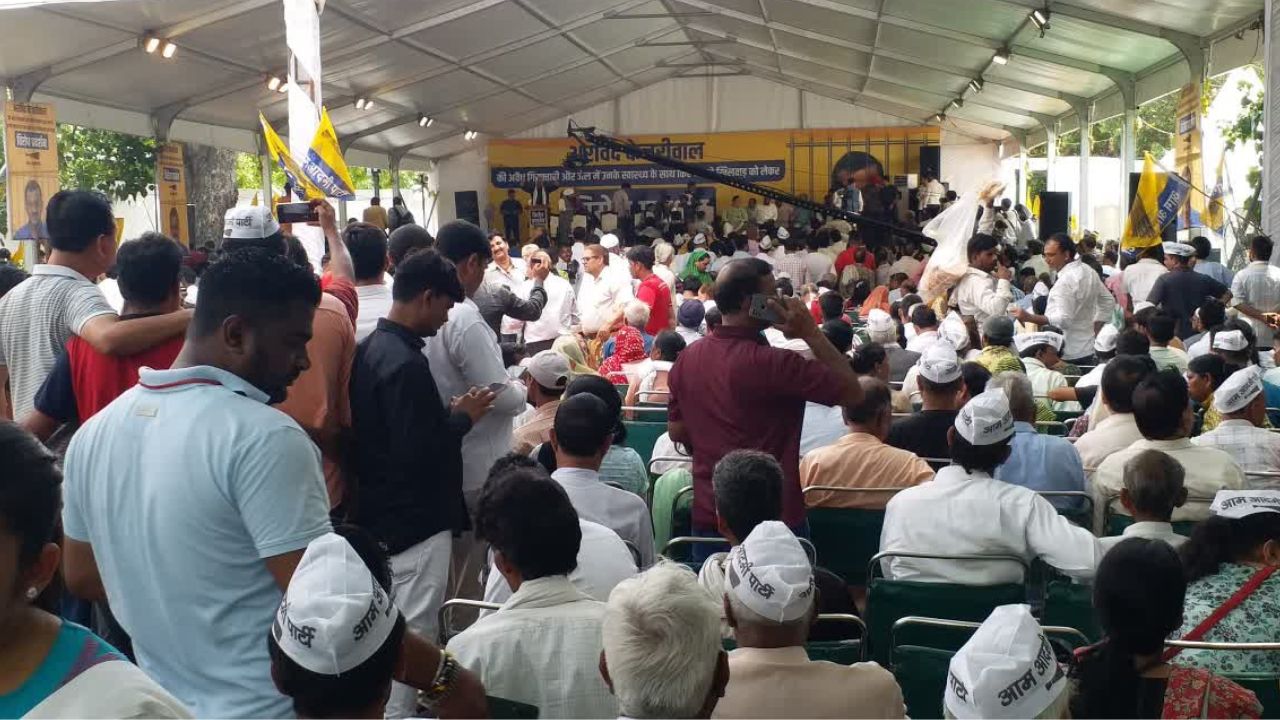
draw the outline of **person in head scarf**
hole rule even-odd
[[[703,285],[709,285],[713,280],[712,275],[707,271],[712,259],[710,253],[704,249],[697,249],[691,252],[679,279],[695,278]]]
[[[588,366],[582,349],[577,339],[573,336],[563,335],[554,342],[552,350],[564,356],[569,362],[571,380],[578,377],[598,374]]]
[[[614,334],[614,353],[600,364],[599,373],[607,378],[611,382],[618,385],[629,384],[629,379],[623,370],[623,366],[644,361],[647,357],[644,340],[640,330],[631,325],[625,325]]]

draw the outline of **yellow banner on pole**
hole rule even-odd
[[[5,104],[4,112],[8,210],[10,241],[18,241],[18,247],[13,249],[12,262],[28,268],[44,260],[50,249],[45,217],[46,203],[60,188],[58,173],[59,165],[54,107],[44,103],[21,103],[10,101]]]
[[[170,142],[158,146],[156,155],[157,159],[156,182],[161,226],[167,235],[186,247],[190,244],[189,229],[187,225],[187,194],[185,184],[184,151],[181,144]]]
[[[1202,108],[1201,99],[1201,85],[1196,81],[1184,86],[1181,92],[1176,117],[1175,160],[1174,169],[1194,189],[1178,218],[1178,228],[1199,227],[1204,225],[1204,217],[1207,213],[1207,199],[1203,193],[1204,184],[1201,121]]]

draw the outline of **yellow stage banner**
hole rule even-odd
[[[48,233],[44,216],[48,199],[60,189],[58,172],[59,164],[54,110],[52,105],[41,103],[21,103],[10,101],[5,104],[4,117],[7,170],[7,188],[10,249],[14,263],[28,268],[45,259],[49,253]]]
[[[939,145],[939,130],[935,127],[895,127],[731,132],[720,133],[623,136],[618,139],[638,144],[653,152],[791,194],[803,194],[820,202],[831,188],[844,185],[850,173],[861,173],[860,179],[874,173],[892,184],[896,177],[919,172],[921,147]],[[668,197],[674,199],[690,181],[697,182],[700,202],[726,208],[734,194],[746,194],[731,187],[714,185],[676,170],[631,159],[620,153],[596,147],[582,147],[568,137],[553,139],[493,139],[487,144],[490,173],[488,212],[495,213],[510,188],[532,192],[540,182],[547,191],[571,187],[594,213],[609,208],[609,195],[625,181],[631,184],[630,200],[644,206]],[[566,167],[565,160],[571,155],[573,168]]]
[[[185,246],[189,246],[190,240],[187,224],[187,194],[185,184],[184,154],[182,144],[170,142],[157,146],[156,156],[157,160],[156,183],[159,200],[160,223],[164,233]]]

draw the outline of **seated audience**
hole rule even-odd
[[[597,374],[586,362],[585,354],[578,338],[566,335],[560,337],[553,343],[552,350],[564,356],[569,361],[571,380],[584,376],[596,376]]]
[[[0,715],[7,717],[127,717],[190,718],[191,713],[121,653],[85,627],[59,617],[57,610],[61,599],[59,571],[61,529],[58,519],[62,495],[62,474],[56,457],[16,424],[0,420],[0,546],[6,549],[0,579],[5,589],[0,618],[6,631],[0,634],[0,654],[10,659],[0,670]]]
[[[1048,397],[1051,390],[1068,387],[1067,380],[1063,373],[1055,369],[1061,362],[1059,352],[1063,342],[1063,336],[1058,333],[1043,331],[1018,335],[1015,340],[1028,377],[1031,382],[1037,397]],[[1079,403],[1068,401],[1054,401],[1051,407],[1055,412],[1069,412],[1081,410]]]
[[[908,451],[927,461],[936,469],[942,465],[937,460],[949,458],[950,453],[946,435],[956,418],[964,393],[964,385],[960,361],[953,347],[947,343],[939,342],[927,348],[918,363],[919,386],[923,401],[922,411],[893,423],[886,441],[888,445]]]
[[[1075,447],[1086,473],[1091,476],[1105,459],[1112,454],[1126,448],[1142,438],[1133,413],[1133,390],[1140,382],[1155,371],[1154,363],[1148,356],[1144,355],[1119,355],[1107,363],[1100,384],[1100,401],[1108,412],[1107,416],[1077,439]]]
[[[950,660],[943,700],[945,718],[1033,718],[1051,720],[1070,717],[1068,702],[1071,695],[1065,669],[1057,661],[1052,647],[1027,605],[998,606]]]
[[[996,315],[987,319],[982,325],[983,339],[983,348],[975,361],[983,366],[994,375],[1003,372],[1025,372],[1024,364],[1012,347],[1014,341],[1015,329],[1013,320],[1007,315]]]
[[[1257,364],[1256,343],[1256,336],[1251,326],[1238,319],[1226,320],[1220,328],[1210,333],[1211,337],[1210,345],[1212,353],[1220,355],[1228,365],[1233,365],[1242,367],[1251,364]]]
[[[642,373],[633,379],[629,384],[625,405],[632,406],[639,404],[657,404],[666,405],[669,398],[668,377],[671,369],[680,354],[686,347],[684,339],[674,331],[663,330],[656,336],[649,357],[649,363],[642,366]],[[642,420],[649,419],[642,415],[636,419]]]
[[[528,360],[528,365],[524,372],[524,380],[528,390],[528,399],[533,408],[517,418],[513,435],[513,444],[517,452],[527,454],[537,445],[549,442],[556,411],[571,377],[570,364],[565,356],[553,350],[543,350]]]
[[[903,718],[905,709],[901,690],[892,674],[874,663],[839,664],[809,659],[804,646],[818,613],[814,572],[804,549],[787,527],[779,521],[762,522],[730,552],[720,592],[727,620],[739,646],[729,654],[729,683],[712,717],[737,718]]]
[[[600,365],[598,372],[614,384],[621,385],[630,383],[624,366],[630,365],[644,361],[650,349],[652,338],[644,334],[643,329],[649,321],[650,307],[639,300],[629,302],[624,309],[624,323],[613,335],[612,353]]]
[[[702,302],[692,298],[681,303],[677,311],[677,326],[676,331],[685,341],[689,345],[703,338],[701,328],[705,319],[706,309]]]
[[[928,464],[912,453],[885,444],[892,425],[891,393],[888,386],[881,380],[863,376],[859,380],[863,389],[862,401],[843,408],[843,416],[849,432],[833,445],[815,450],[804,457],[800,466],[800,481],[803,488],[819,486],[850,488],[900,488],[913,486],[932,479],[934,474]],[[892,493],[859,493],[816,490],[805,493],[806,507],[883,508]]]
[[[1211,353],[1193,358],[1189,364],[1185,376],[1188,383],[1189,395],[1195,409],[1195,420],[1192,435],[1214,430],[1222,420],[1221,414],[1213,407],[1214,394],[1234,368],[1230,368],[1220,355]]]
[[[803,419],[799,453],[802,458],[817,448],[830,446],[846,433],[840,405],[828,406],[818,403],[806,401]],[[820,328],[823,334],[841,354],[850,355],[854,336],[852,328],[848,323],[838,320],[825,321]]]
[[[911,352],[922,353],[930,345],[939,340],[938,328],[939,322],[935,311],[924,304],[917,304],[914,308],[909,310],[910,324],[914,329],[914,334],[907,342],[906,349]]]
[[[597,600],[605,601],[614,586],[637,573],[636,562],[629,549],[616,532],[600,524],[579,518],[578,522],[582,538],[575,568],[568,575],[570,582],[583,593]],[[490,471],[486,484],[514,470],[535,470],[545,478],[545,470],[534,460],[526,455],[511,453],[495,462]],[[483,598],[485,602],[503,603],[513,594],[503,574],[493,569],[493,558],[490,552],[489,567]]]
[[[867,329],[870,342],[883,348],[887,357],[889,372],[889,381],[902,382],[910,368],[914,366],[919,359],[920,353],[903,349],[898,343],[898,328],[892,317],[886,312],[877,308],[870,311],[867,320]]]
[[[1183,620],[1183,601],[1189,588],[1176,552],[1166,543],[1144,538],[1128,538],[1114,547],[1102,560],[1095,581],[1093,599],[1096,616],[1106,635],[1102,642],[1077,652],[1074,695],[1070,703],[1071,717],[1084,719],[1105,718],[1258,718],[1262,709],[1254,695],[1236,684],[1204,670],[1168,662],[1163,642]]]
[[[564,487],[579,516],[609,528],[636,547],[645,566],[652,563],[654,556],[654,538],[648,507],[643,498],[630,491],[605,484],[600,474],[601,462],[613,444],[615,427],[618,423],[616,413],[593,392],[580,392],[564,399],[557,412],[551,438],[557,468],[551,476]],[[583,381],[578,379],[570,389]]]
[[[449,641],[448,647],[461,665],[476,672],[489,695],[538,707],[540,716],[562,718],[616,718],[617,704],[598,673],[601,624],[605,606],[576,588],[568,576],[576,567],[582,536],[574,509],[563,488],[534,469],[516,469],[489,479],[480,498],[476,515],[476,535],[493,549],[493,565],[515,593],[495,612],[484,617]]]
[[[1173,369],[1152,373],[1140,382],[1132,394],[1136,425],[1144,437],[1123,450],[1113,453],[1101,463],[1093,478],[1093,492],[1096,530],[1101,531],[1106,507],[1118,495],[1123,485],[1123,470],[1127,460],[1145,449],[1155,449],[1167,453],[1183,466],[1189,502],[1175,511],[1172,521],[1200,520],[1208,516],[1208,501],[1221,489],[1244,489],[1245,481],[1243,474],[1230,455],[1216,448],[1196,446],[1188,438],[1192,417],[1186,380]],[[1112,508],[1123,514],[1123,508]]]
[[[965,388],[964,400],[979,395],[984,392],[992,376],[991,372],[985,367],[974,361],[964,361],[961,366],[961,370]]]
[[[1172,511],[1186,502],[1187,494],[1184,484],[1185,472],[1181,464],[1169,455],[1157,450],[1144,450],[1129,458],[1124,467],[1124,485],[1120,491],[1119,502],[1133,519],[1133,523],[1125,527],[1121,535],[1100,538],[1099,543],[1104,553],[1125,539],[1136,537],[1164,541],[1176,549],[1186,541],[1185,537],[1174,532],[1171,522]]]
[[[1181,627],[1172,637],[1213,642],[1280,642],[1280,624],[1275,619],[1280,616],[1280,575],[1273,572],[1280,563],[1280,490],[1223,491],[1214,498],[1211,517],[1199,523],[1180,551],[1188,582]],[[1280,674],[1280,653],[1272,651],[1240,651],[1184,650],[1175,658],[1175,664],[1199,667],[1218,673],[1253,673]],[[1198,627],[1251,581],[1261,581],[1235,608],[1206,630],[1195,632]]]
[[[1015,433],[1011,442],[1010,456],[997,470],[994,478],[1036,491],[1063,491],[1082,492],[1087,491],[1082,463],[1071,443],[1064,438],[1039,433],[1034,425],[1036,409],[1030,380],[1022,372],[1000,372],[992,378],[986,387],[1000,389],[1007,396],[1014,423]],[[1081,500],[1061,497],[1050,497],[1050,502],[1059,509],[1081,507]]]
[[[1063,518],[1047,500],[1026,488],[993,479],[994,471],[1009,458],[1014,422],[1005,393],[993,388],[968,401],[946,433],[954,463],[938,472],[934,481],[899,491],[887,504],[880,546],[882,553],[893,550],[944,556],[960,554],[1013,555],[1029,561],[1038,558],[1071,577],[1086,580],[1093,576],[1099,550],[1094,535]],[[1022,581],[1022,567],[1010,563],[893,557],[883,560],[885,576],[893,579],[985,585]]]
[[[599,472],[602,481],[622,488],[642,497],[647,495],[649,488],[649,476],[643,460],[637,451],[626,446],[627,429],[622,420],[622,400],[617,391],[610,383],[599,376],[574,379],[564,394],[563,399],[584,393],[592,394],[603,401],[607,406],[612,423],[612,443],[601,464]],[[544,444],[537,453],[538,460],[552,473],[556,468],[554,452],[550,445]]]
[[[1214,394],[1213,407],[1222,417],[1216,428],[1193,439],[1194,444],[1207,447],[1215,447],[1228,453],[1245,473],[1247,487],[1251,489],[1280,489],[1280,435],[1263,428],[1266,421],[1266,402],[1262,380],[1263,370],[1257,365],[1234,371]]]
[[[390,598],[391,573],[387,556],[372,537],[365,534],[363,546],[378,553],[379,557],[364,559],[350,541],[339,534],[329,533],[311,541],[292,575],[268,637],[272,679],[281,693],[291,699],[297,718],[382,718],[401,653],[406,630],[405,619]]]
[[[679,564],[663,562],[643,573],[619,584],[611,594],[605,610],[601,635],[603,647],[599,661],[600,674],[618,702],[619,717],[641,720],[662,718],[683,719],[710,718],[729,681],[728,660],[722,646],[717,603],[699,587],[693,572]]]

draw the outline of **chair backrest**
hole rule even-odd
[[[856,633],[856,639],[809,641],[805,646],[809,659],[815,661],[825,661],[847,665],[851,665],[865,660],[866,640],[867,627],[862,619],[852,614],[836,613],[818,614],[815,626],[840,624],[850,626]]]
[[[1107,502],[1104,513],[1105,518],[1104,527],[1105,536],[1120,536],[1126,528],[1134,523],[1133,517],[1116,511],[1116,505],[1119,501],[1119,497],[1112,497]],[[1197,522],[1187,520],[1172,522],[1172,528],[1175,533],[1186,537],[1190,536]],[[1214,499],[1209,497],[1189,496],[1183,507],[1192,504],[1210,505]]]
[[[727,551],[730,546],[729,541],[721,537],[676,536],[670,539],[664,546],[660,554],[668,559],[685,564],[697,572],[700,568],[702,563],[693,560],[692,548],[696,545],[703,545],[714,546],[714,552]]]
[[[1093,500],[1089,492],[1077,491],[1037,491],[1038,495],[1044,497],[1054,504],[1059,514],[1076,524],[1087,529],[1092,529],[1093,513]]]
[[[625,445],[635,450],[640,456],[646,468],[652,456],[655,443],[660,436],[668,430],[666,422],[652,422],[623,420],[624,425],[627,429],[627,437]]]
[[[1068,429],[1065,422],[1056,421],[1038,421],[1034,423],[1037,432],[1044,434],[1056,436],[1067,436]]]
[[[628,421],[658,424],[662,424],[664,433],[666,429],[666,425],[668,418],[668,408],[667,404],[643,403],[638,405],[628,405],[621,408],[623,418]]]
[[[876,576],[875,568],[879,567],[882,559],[889,557],[911,557],[958,561],[997,562],[1014,562],[1024,568],[1024,576],[1028,567],[1021,557],[1006,555],[942,555],[892,551],[876,554],[868,563],[868,591],[865,617],[869,627],[870,657],[883,665],[890,663],[894,623],[903,617],[916,616],[981,622],[996,606],[1027,602],[1026,585],[1010,583],[983,586],[896,580]],[[933,634],[928,642],[906,642],[953,649],[958,649],[963,640],[956,644],[954,633]]]
[[[823,558],[825,568],[839,575],[850,585],[865,585],[867,561],[878,552],[885,511],[881,508],[874,509],[813,507],[806,510],[811,540]],[[806,497],[812,493],[829,492],[852,495],[858,494],[887,500],[893,494],[899,492],[904,488],[851,488],[828,486],[812,486],[804,489]]]
[[[1045,589],[1045,602],[1041,620],[1046,624],[1074,628],[1079,631],[1091,641],[1095,642],[1101,640],[1103,633],[1098,623],[1092,604],[1092,587],[1074,583],[1068,580],[1054,580],[1047,583]]]
[[[452,599],[443,603],[438,613],[438,628],[439,646],[444,647],[450,639],[460,631],[455,632],[449,622],[453,612],[460,609],[467,608],[483,611],[497,611],[501,604],[467,599]]]
[[[692,535],[691,516],[693,493],[693,481],[690,471],[683,469],[673,469],[655,479],[652,486],[653,490],[651,509],[655,538],[655,547],[663,547],[672,537]]]

